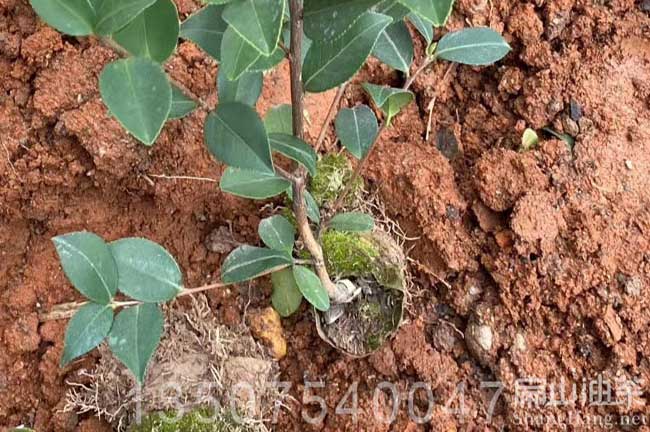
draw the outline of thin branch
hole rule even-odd
[[[323,143],[328,131],[329,126],[333,119],[342,98],[349,83],[350,82],[346,82],[340,86],[336,95],[331,104],[329,109],[325,120],[322,126],[318,137],[314,147],[315,152],[318,153]]]
[[[59,304],[53,308],[50,312],[44,313],[39,316],[39,321],[42,322],[66,319],[72,317],[76,312],[80,308],[89,303],[86,301],[82,302],[75,302]],[[185,289],[178,294],[176,298],[194,295],[204,292],[229,286],[236,284],[219,282],[194,288]],[[113,309],[136,306],[144,303],[136,300],[129,300],[127,301],[113,301],[110,305]],[[261,277],[284,269],[290,267],[290,264],[284,264],[272,268],[256,276]]]
[[[197,96],[192,92],[183,84],[175,80],[171,76],[167,75],[168,79],[170,83],[177,87],[185,96],[191,99],[204,109],[206,111],[211,111],[210,106],[201,98]],[[109,37],[101,37],[98,39],[102,45],[113,50],[115,52],[120,56],[126,58],[130,56],[129,52],[118,44],[112,39]]]
[[[175,180],[186,180],[203,181],[207,182],[218,183],[218,180],[210,178],[203,177],[187,176],[182,175],[180,176],[173,175],[155,174],[148,174],[149,177],[164,179]]]
[[[302,76],[302,46],[303,24],[302,14],[303,12],[301,0],[290,0],[291,30],[290,55],[291,85],[292,115],[294,136],[303,140],[304,132],[304,114]]]

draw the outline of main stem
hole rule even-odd
[[[307,215],[304,196],[307,183],[307,171],[301,166],[296,175],[285,176],[292,182],[293,196],[293,209],[301,239],[312,257],[312,263],[321,283],[328,293],[329,297],[335,302],[344,300],[338,297],[336,286],[331,280],[326,267],[322,248],[316,239],[311,229]],[[302,70],[302,48],[303,26],[303,15],[302,0],[290,0],[291,28],[290,67],[293,132],[298,139],[304,139],[304,116]]]

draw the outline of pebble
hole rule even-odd
[[[573,137],[577,137],[579,134],[580,130],[577,122],[574,120],[569,116],[565,116],[562,120],[564,132]]]
[[[570,115],[571,119],[577,122],[581,119],[583,115],[582,108],[576,100],[572,99],[570,101]]]

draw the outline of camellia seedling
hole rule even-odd
[[[322,248],[324,236],[336,232],[362,236],[375,228],[372,216],[358,211],[343,211],[374,146],[396,115],[415,98],[410,89],[418,74],[440,59],[475,66],[492,64],[511,49],[498,33],[488,28],[471,28],[447,33],[434,42],[434,28],[443,27],[452,10],[453,0],[336,0],[231,0],[212,0],[180,24],[173,0],[30,0],[34,9],[45,22],[71,36],[94,36],[123,57],[104,66],[98,86],[108,110],[127,131],[145,145],[153,145],[166,121],[183,117],[196,108],[210,111],[205,122],[205,143],[211,155],[228,166],[219,183],[224,192],[251,199],[266,199],[285,194],[292,205],[291,214],[273,216],[260,222],[259,235],[265,247],[240,246],[222,263],[220,283],[189,289],[184,286],[181,270],[171,255],[155,243],[134,237],[108,243],[92,233],[78,232],[53,238],[66,276],[87,301],[55,309],[47,318],[72,317],[66,331],[63,365],[97,347],[103,340],[142,384],[148,362],[158,344],[164,324],[160,305],[173,299],[271,274],[273,285],[272,305],[283,316],[293,315],[304,299],[322,313],[353,300],[362,289],[347,279],[333,278]],[[214,110],[165,73],[165,63],[174,52],[179,37],[194,42],[219,63],[217,83],[219,102]],[[318,169],[320,145],[332,119],[339,141],[359,163],[330,202],[318,202],[309,191]],[[360,105],[335,112],[346,85],[371,55],[404,74],[404,86],[395,88],[373,83],[362,84],[374,106]],[[254,108],[261,93],[264,72],[274,67],[287,57],[290,63],[292,105],[273,108],[263,120]],[[340,87],[318,140],[311,144],[304,140],[303,92],[321,92]],[[414,68],[414,47],[409,25],[420,33],[428,46],[423,63]],[[275,164],[279,154],[296,162],[297,168],[290,172]],[[359,312],[370,320],[379,309],[370,304]]]

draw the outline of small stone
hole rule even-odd
[[[459,151],[458,142],[453,132],[446,128],[442,128],[437,132],[436,137],[436,145],[438,149],[447,159],[452,160],[458,155]]]
[[[628,295],[635,296],[635,297],[640,295],[642,290],[642,281],[638,276],[634,276],[627,279],[624,286],[625,287],[625,291]]]
[[[285,357],[287,352],[287,344],[283,332],[280,316],[271,306],[263,310],[254,312],[250,316],[250,325],[251,331],[255,337],[262,340],[266,345],[270,347],[271,352],[274,357],[279,360]]]
[[[570,101],[570,118],[575,121],[578,122],[583,115],[582,108],[578,103],[576,100],[572,99]]]
[[[557,100],[552,100],[547,106],[547,111],[550,116],[553,116],[557,114],[562,111],[563,107],[563,103],[561,101]]]
[[[640,8],[642,11],[650,13],[650,0],[643,0],[640,5]]]
[[[220,226],[212,231],[205,239],[204,242],[205,247],[211,252],[222,254],[228,253],[241,244],[235,240],[231,230],[225,226]]]
[[[564,116],[562,120],[563,128],[564,128],[564,132],[573,137],[577,137],[579,134],[580,130],[578,125],[576,121],[574,121],[571,117],[567,116]]]
[[[527,345],[525,337],[522,333],[518,332],[515,336],[513,344],[513,348],[518,351],[522,352],[526,351],[527,347]]]
[[[446,210],[446,215],[448,219],[452,221],[456,221],[460,219],[460,214],[459,210],[455,207],[451,205],[447,205]]]
[[[579,119],[578,123],[581,135],[582,134],[587,133],[593,129],[594,125],[592,120],[588,118],[584,117],[583,117]]]
[[[478,327],[477,341],[483,350],[488,351],[492,348],[493,340],[493,335],[492,330],[488,325],[483,325]]]
[[[626,160],[625,163],[625,165],[628,170],[632,170],[633,169],[633,165],[632,161],[628,160]]]
[[[499,232],[495,234],[495,239],[497,244],[503,249],[509,248],[513,246],[515,242],[515,238],[514,233],[510,230],[506,230],[499,231]]]

